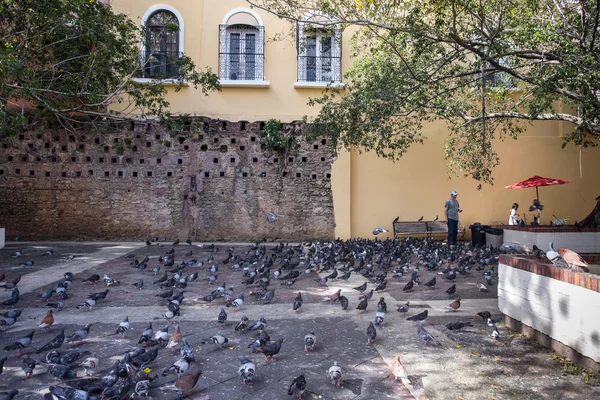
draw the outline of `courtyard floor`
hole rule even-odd
[[[189,399],[290,399],[286,391],[293,379],[304,372],[308,385],[302,399],[600,399],[600,388],[594,378],[581,373],[552,353],[523,336],[509,331],[499,322],[501,340],[490,339],[486,322],[476,314],[486,310],[498,319],[496,285],[490,286],[488,292],[480,292],[476,285],[483,281],[482,274],[474,270],[449,282],[423,268],[420,273],[421,283],[437,276],[437,285],[432,289],[421,284],[408,293],[402,290],[410,278],[406,276],[396,280],[389,273],[386,291],[374,294],[366,311],[355,310],[360,292],[352,289],[368,280],[355,273],[347,280],[329,280],[325,286],[317,281],[326,274],[301,274],[291,289],[272,278],[270,289],[275,287],[275,298],[267,305],[248,294],[255,286],[243,285],[243,272],[220,262],[226,258],[228,248],[233,247],[233,254],[241,254],[251,247],[246,244],[218,244],[219,253],[195,243],[174,245],[176,263],[193,258],[204,263],[203,267],[189,266],[183,273],[199,272],[198,279],[187,284],[180,316],[173,319],[168,332],[174,331],[177,324],[194,349],[196,361],[190,370],[201,369],[203,373]],[[15,306],[0,306],[0,312],[23,308],[22,314],[13,326],[0,326],[0,350],[34,329],[33,344],[23,351],[40,362],[46,353],[36,354],[37,350],[64,328],[67,336],[87,324],[92,324],[88,338],[80,343],[62,345],[58,352],[81,351],[97,353],[100,363],[96,376],[106,375],[114,362],[135,347],[144,328],[152,321],[154,332],[165,326],[166,299],[154,296],[165,291],[153,283],[170,267],[163,267],[156,276],[151,270],[172,246],[170,242],[164,244],[80,242],[9,242],[0,252],[0,272],[10,279],[22,274],[19,284],[20,300]],[[18,388],[18,399],[42,399],[50,386],[58,384],[46,371],[46,365],[39,363],[31,378],[25,379],[17,351],[0,351],[0,358],[7,357],[0,379],[0,392]],[[271,340],[285,339],[276,361],[266,361],[264,355],[251,353],[247,346],[254,338],[254,333],[238,333],[233,329],[243,315],[253,322],[264,316]],[[53,296],[51,301],[64,301],[64,310],[54,313],[55,322],[48,334],[38,327],[49,308],[39,295],[58,284],[66,271],[76,275],[65,301]],[[158,375],[149,396],[156,399],[172,399],[176,394],[160,390],[175,380],[175,375],[160,376],[162,372],[180,358],[179,351],[161,349],[156,360],[149,364],[150,375]],[[225,307],[223,297],[209,303],[200,299],[223,283],[246,295],[244,307],[238,311]],[[382,296],[388,307],[383,327],[378,328],[375,343],[367,344],[366,330],[369,322],[374,320],[377,303]],[[424,310],[430,314],[423,325],[441,344],[425,347],[418,336],[416,323],[405,318]],[[238,376],[239,356],[247,356],[257,366],[254,385],[242,385]],[[87,295],[109,288],[109,294],[90,310],[74,308],[86,300]],[[332,386],[326,371],[337,360],[344,371],[341,387]],[[351,304],[345,312],[339,305],[326,299],[340,288]],[[408,373],[408,380],[395,382],[391,367],[398,358]],[[225,336],[230,340],[223,351],[205,340],[216,334]],[[314,351],[304,353],[304,335],[315,331],[317,342]],[[124,335],[111,335],[126,315],[132,327]],[[450,332],[444,325],[455,321],[468,322],[473,326]],[[218,279],[213,285],[208,284],[209,266],[219,264]],[[141,260],[149,256],[148,266],[143,272],[129,264],[135,259]],[[446,312],[445,307],[459,296],[463,300],[457,312]],[[291,309],[298,291],[302,293],[304,303],[297,313]],[[410,310],[406,315],[396,312],[397,306],[410,300]],[[107,287],[102,280],[104,273],[121,283]],[[81,281],[93,274],[99,274],[101,279],[96,285]],[[216,320],[222,307],[227,311],[228,319],[223,325]],[[0,303],[9,298],[11,291],[0,288]],[[458,292],[450,297],[445,290],[454,282]],[[76,361],[71,368],[82,378],[83,370]],[[138,291],[132,284],[144,280],[144,287]],[[52,256],[42,256],[48,250],[53,250]],[[14,257],[16,251],[23,251],[23,256]],[[207,261],[212,254],[214,262]]]

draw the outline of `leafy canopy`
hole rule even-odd
[[[449,128],[445,151],[450,173],[461,173],[483,183],[493,183],[492,170],[500,162],[494,147],[495,139],[516,138],[532,120],[566,121],[574,129],[564,137],[563,147],[570,142],[582,147],[596,146],[600,138],[600,70],[599,21],[600,1],[581,0],[246,0],[251,4],[294,22],[318,13],[329,16],[332,24],[358,27],[352,41],[352,54],[356,61],[344,77],[345,91],[328,89],[321,98],[310,100],[322,108],[313,122],[311,137],[329,136],[338,149],[342,147],[376,151],[379,156],[397,159],[414,143],[423,142],[422,130],[425,123],[441,121]],[[322,19],[314,18],[311,25],[323,24]]]
[[[130,118],[166,118],[169,114],[169,103],[164,99],[167,91],[159,79],[143,83],[137,82],[134,78],[142,76],[141,38],[145,38],[144,31],[125,15],[116,13],[109,7],[95,0],[0,0],[0,122],[0,137],[13,135],[25,127],[28,121],[38,121],[49,118],[56,119],[68,129],[87,128]],[[184,81],[196,88],[200,87],[205,94],[219,88],[218,77],[209,70],[198,71],[190,58],[184,55],[170,62],[176,64],[176,75],[172,78],[178,85],[174,90],[179,90]],[[10,111],[21,107],[22,101],[33,106],[34,118],[26,118],[25,113]],[[121,113],[112,112],[110,106],[117,103]]]

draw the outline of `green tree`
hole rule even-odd
[[[159,78],[142,83],[134,79],[142,76],[144,69],[141,38],[146,38],[144,31],[125,15],[116,13],[109,7],[95,0],[0,0],[0,137],[13,135],[27,126],[27,121],[38,122],[49,118],[57,120],[68,129],[88,128],[116,121],[134,118],[164,118],[169,116],[169,103],[164,99],[167,91]],[[172,65],[170,78],[178,84],[174,90],[179,90],[184,82],[207,93],[219,89],[217,76],[208,69],[199,72],[189,57],[182,55],[168,61]],[[32,119],[24,113],[11,111],[20,99],[34,106]],[[124,111],[117,113],[110,109],[116,102]]]
[[[252,5],[296,22],[316,13],[329,16],[330,22],[324,22],[323,18],[309,18],[309,24],[323,28],[339,24],[343,29],[353,25],[358,28],[352,39],[352,55],[357,59],[345,76],[346,91],[329,89],[311,103],[322,107],[312,126],[311,137],[329,136],[338,149],[343,146],[376,151],[380,156],[397,159],[412,145],[423,141],[422,129],[425,123],[442,120],[449,129],[445,151],[450,173],[469,176],[480,182],[493,183],[492,170],[500,162],[493,143],[498,139],[515,138],[533,121],[565,121],[573,127],[572,132],[564,137],[563,147],[570,142],[581,147],[596,146],[600,138],[600,61],[599,28],[600,1],[578,0],[246,0]]]

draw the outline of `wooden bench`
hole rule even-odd
[[[426,236],[427,238],[431,238],[435,235],[447,235],[448,232],[447,221],[423,221],[419,222],[415,221],[399,221],[393,223],[393,229],[394,237],[403,236]],[[465,232],[465,226],[459,226],[458,233],[458,239],[464,240]]]

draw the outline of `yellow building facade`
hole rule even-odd
[[[229,121],[263,121],[274,118],[289,122],[316,115],[319,109],[306,105],[310,97],[318,97],[328,84],[343,84],[343,73],[351,64],[349,41],[353,32],[334,31],[321,37],[318,31],[305,31],[303,24],[294,25],[262,10],[250,9],[244,0],[172,0],[162,3],[149,0],[113,0],[110,5],[117,11],[125,14],[151,32],[167,25],[171,27],[168,35],[149,37],[147,56],[155,57],[155,62],[145,71],[149,78],[161,68],[168,68],[160,57],[181,52],[191,57],[199,68],[209,67],[220,76],[222,91],[205,95],[191,87],[185,87],[177,93],[171,89],[168,97],[172,112],[216,118]],[[400,161],[395,163],[378,157],[373,153],[341,152],[332,168],[332,185],[337,236],[342,238],[357,237],[371,237],[374,227],[391,228],[391,221],[398,215],[402,221],[415,220],[422,216],[429,221],[437,215],[443,220],[443,206],[451,190],[459,191],[458,199],[463,210],[460,223],[467,227],[474,222],[489,223],[506,223],[513,202],[519,203],[521,214],[532,220],[532,214],[527,209],[535,196],[535,189],[507,190],[505,186],[535,175],[571,180],[571,184],[540,189],[540,200],[545,206],[541,222],[547,225],[553,214],[562,218],[569,216],[570,223],[584,218],[593,208],[600,193],[600,151],[596,149],[580,149],[570,145],[561,150],[562,136],[569,128],[568,124],[552,122],[535,123],[516,141],[509,139],[496,145],[502,162],[494,172],[495,184],[477,191],[477,182],[460,177],[449,178],[444,157],[444,143],[447,133],[445,126],[439,123],[428,125],[424,130],[425,142],[421,145],[414,145]],[[273,40],[282,34],[288,38]]]

